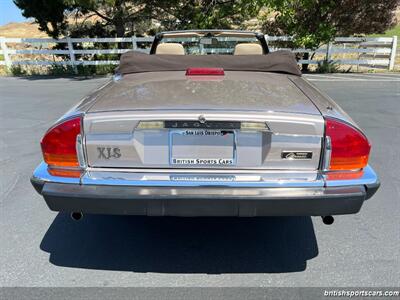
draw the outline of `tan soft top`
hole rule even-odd
[[[169,71],[180,71],[192,67],[196,68],[205,67],[217,67],[229,71],[244,71],[267,72],[272,72],[283,73],[301,76],[301,73],[294,55],[288,51],[279,51],[263,55],[151,55],[139,52],[129,51],[121,56],[120,64],[116,72],[123,74],[148,72]]]

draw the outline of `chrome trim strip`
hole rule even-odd
[[[323,161],[323,165],[322,167],[323,171],[328,171],[329,169],[331,158],[332,147],[331,142],[331,138],[328,136],[326,136],[325,139],[325,143]]]
[[[242,122],[263,122],[270,123],[275,121],[291,123],[310,124],[320,124],[324,123],[324,119],[319,114],[317,115],[312,114],[308,115],[273,111],[263,111],[253,110],[244,112],[235,110],[231,111],[228,109],[223,112],[219,109],[217,110],[208,110],[203,116],[209,121],[218,121],[230,119]],[[111,120],[115,121],[120,120],[132,120],[132,118],[144,121],[171,120],[177,121],[190,120],[198,120],[199,112],[193,109],[185,110],[165,110],[155,113],[152,111],[141,109],[142,110],[126,111],[120,111],[104,112],[102,111],[90,112],[85,116],[90,120]],[[324,132],[318,132],[314,134],[321,137]],[[229,111],[228,115],[225,111]]]
[[[347,180],[327,180],[327,178],[328,174],[324,175],[324,179],[327,187],[337,187],[341,186],[358,185],[373,185],[379,183],[378,177],[377,175],[372,168],[368,165],[363,169],[363,176],[359,178],[355,179]]]
[[[257,180],[223,181],[209,181],[195,180],[191,181],[187,180],[175,180],[167,179],[163,180],[155,179],[148,179],[146,175],[139,176],[139,178],[132,179],[121,177],[119,173],[115,174],[115,177],[110,176],[106,176],[99,174],[87,172],[82,178],[82,184],[87,185],[106,185],[129,186],[179,187],[240,187],[242,188],[247,187],[258,188],[307,187],[324,187],[324,180],[320,175],[314,180],[294,179],[292,180],[285,179],[279,180],[271,180],[269,181],[265,180],[261,177]],[[170,176],[174,176],[173,172]],[[187,177],[191,176],[189,173]]]
[[[80,178],[59,177],[51,175],[48,171],[48,167],[46,163],[42,162],[36,169],[31,179],[38,182],[52,182],[69,184],[130,186],[193,187],[231,187],[272,188],[299,187],[331,187],[369,185],[373,185],[379,183],[378,179],[376,174],[370,166],[364,167],[364,173],[361,178],[348,180],[327,180],[327,174],[316,172],[313,174],[309,172],[303,173],[292,173],[294,177],[288,176],[290,172],[280,172],[269,173],[274,178],[267,178],[268,172],[258,173],[259,172],[247,173],[236,173],[234,180],[203,180],[200,177],[186,169],[185,175],[190,180],[174,180],[173,177],[180,174],[174,170],[170,170],[166,173],[156,172],[150,173],[140,172],[134,173],[110,171],[86,171],[84,175]],[[212,172],[207,172],[210,177],[218,175],[218,173]],[[219,173],[222,178],[227,173]],[[280,180],[275,178],[279,178],[279,174],[283,174]],[[196,175],[201,179],[195,180]],[[200,176],[207,176],[206,172]],[[191,181],[190,176],[195,176]]]
[[[226,168],[216,168],[212,169],[202,168],[177,168],[173,169],[169,168],[116,168],[94,167],[88,167],[85,171],[92,172],[108,172],[113,173],[117,172],[128,173],[181,173],[188,174],[186,173],[194,174],[192,173],[199,174],[256,174],[292,174],[296,175],[300,174],[307,175],[315,175],[319,172],[315,170],[289,170],[291,169],[283,170],[269,170],[261,167],[255,168],[240,169]]]
[[[78,161],[81,168],[85,168],[87,167],[85,153],[83,147],[84,147],[83,142],[82,135],[80,134],[78,134],[76,140],[76,148]]]

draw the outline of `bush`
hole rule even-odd
[[[113,74],[116,66],[112,65],[102,65],[86,66],[80,65],[76,66],[76,73],[74,67],[69,65],[59,65],[53,64],[55,65],[51,65],[43,75],[60,76],[83,76],[104,75]]]
[[[67,65],[63,65],[53,64],[48,68],[47,73],[46,75],[57,76],[74,75],[74,68],[71,66]]]
[[[318,64],[316,71],[318,73],[336,73],[341,72],[341,71],[338,65],[335,63],[331,61],[324,60],[324,61]]]
[[[69,65],[53,64],[49,66],[32,66],[12,65],[9,69],[4,65],[4,73],[13,76],[33,76],[38,75],[40,76],[45,75],[61,77],[64,76],[83,76],[106,75],[113,74],[115,69],[117,66],[112,64],[104,65],[92,65],[86,66],[80,65],[76,66],[76,70],[73,66]]]
[[[23,76],[27,75],[27,71],[20,65],[13,65],[9,68],[8,69],[8,73],[12,75],[13,76]]]
[[[116,67],[115,65],[102,65],[84,66],[81,65],[77,66],[78,75],[85,76],[102,75],[113,74]]]

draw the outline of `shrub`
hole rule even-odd
[[[27,75],[27,71],[20,65],[13,65],[9,68],[8,69],[8,73],[12,75],[13,76],[23,76]]]
[[[115,65],[93,65],[85,66],[79,65],[78,67],[77,65],[78,75],[85,76],[102,75],[113,74],[116,67]]]
[[[337,64],[331,61],[324,60],[323,62],[319,63],[316,69],[316,72],[319,73],[334,73],[341,72],[340,68],[339,67]]]
[[[105,75],[113,73],[116,66],[112,65],[100,65],[88,66],[80,65],[76,66],[76,73],[74,67],[69,65],[57,65],[53,64],[47,71],[47,75],[58,76],[73,76],[75,75],[82,76]]]
[[[74,75],[74,69],[72,66],[66,65],[62,65],[54,64],[50,66],[47,71],[47,75],[56,76]]]
[[[47,67],[35,68],[36,66],[25,67],[21,65],[13,65],[9,68],[4,67],[4,73],[13,76],[26,76],[45,75],[61,77],[66,76],[83,76],[106,75],[113,74],[116,67],[116,65],[109,64],[107,65],[92,65],[86,66],[80,65],[76,66],[76,72],[74,66],[66,65],[53,64]]]

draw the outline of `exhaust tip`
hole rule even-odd
[[[322,216],[322,220],[325,225],[332,225],[334,222],[334,217],[332,216]]]
[[[74,221],[78,221],[82,219],[83,215],[83,213],[81,212],[72,212],[70,216],[71,216],[71,217]]]

